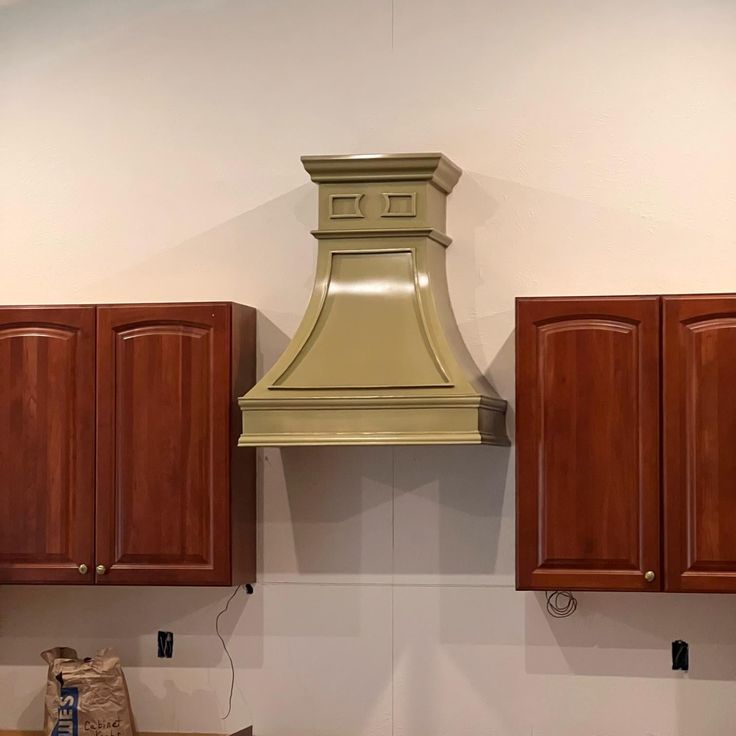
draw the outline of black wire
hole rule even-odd
[[[226,720],[230,715],[231,711],[235,680],[235,670],[233,660],[228,650],[226,643],[219,630],[219,623],[220,619],[228,610],[230,604],[240,590],[240,586],[236,586],[233,592],[227,601],[226,605],[217,615],[215,622],[215,631],[222,644],[225,653],[229,661],[231,672],[231,681],[228,702],[228,707],[226,715],[221,720]]]
[[[574,595],[569,591],[550,591],[545,593],[547,610],[550,616],[557,618],[564,618],[573,615],[577,609],[578,602]]]

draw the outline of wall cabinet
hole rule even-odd
[[[622,590],[736,592],[736,452],[736,395],[732,379],[736,356],[736,296],[597,297],[517,299],[517,588],[522,589]]]
[[[162,585],[226,585],[255,579],[255,460],[252,450],[236,448],[241,419],[236,399],[253,385],[255,374],[255,310],[229,303],[62,307],[17,307],[0,309],[0,495],[0,583],[76,583]]]

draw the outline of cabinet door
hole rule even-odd
[[[105,572],[96,576],[99,584],[230,584],[229,402],[230,382],[230,310],[228,304],[148,305],[98,307],[98,395],[97,544],[96,565],[104,566]]]
[[[673,297],[664,299],[664,486],[667,589],[673,591],[736,592],[736,296],[718,297]]]
[[[517,303],[517,588],[525,589],[657,590],[661,588],[659,452],[659,301],[658,297],[521,299]]]
[[[0,308],[0,510],[0,583],[91,583],[94,533],[94,341],[95,307],[25,308]],[[87,565],[89,571],[80,573],[80,565]]]

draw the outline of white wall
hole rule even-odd
[[[454,308],[469,349],[505,397],[513,399],[513,297],[532,294],[736,291],[736,4],[730,0],[394,0],[117,0],[0,0],[0,303],[232,299],[259,307],[262,366],[270,365],[295,329],[309,295],[315,256],[316,191],[299,164],[299,154],[442,150],[466,171],[450,200],[448,270]],[[252,715],[258,736],[445,736],[725,736],[736,719],[736,597],[583,593],[576,617],[559,622],[546,617],[541,596],[513,591],[514,452],[496,448],[300,448],[262,453],[260,583],[253,598],[238,597],[223,622],[239,672],[231,729]],[[111,642],[123,652],[139,727],[144,730],[218,731],[230,676],[212,625],[229,590],[4,588],[0,592],[0,728],[39,728],[43,677],[38,651],[66,642],[86,653]],[[688,677],[669,670],[669,643],[674,637],[690,640],[692,668]],[[174,630],[176,654],[172,667],[155,659],[155,630]]]

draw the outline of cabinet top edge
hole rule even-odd
[[[696,293],[631,294],[620,294],[576,295],[572,294],[558,295],[548,295],[516,296],[514,301],[518,302],[573,301],[577,302],[603,300],[618,301],[635,299],[644,300],[676,300],[719,299],[736,299],[736,292],[698,292]]]
[[[635,299],[642,300],[655,301],[661,299],[663,295],[651,294],[646,294],[612,295],[603,294],[599,295],[556,295],[534,296],[515,296],[515,303],[530,302],[540,302],[551,301],[560,302],[565,301],[574,302],[607,300],[608,301],[622,301]]]
[[[98,308],[113,309],[126,309],[142,307],[150,308],[165,307],[177,307],[181,308],[190,307],[219,307],[236,306],[242,308],[255,310],[255,307],[237,302],[229,301],[184,301],[180,302],[168,301],[166,302],[134,302],[112,303],[96,303],[92,305]]]
[[[83,303],[81,304],[0,304],[0,310],[42,310],[46,309],[50,310],[71,309],[88,309],[92,310],[99,306],[95,303]]]
[[[679,301],[710,300],[714,299],[721,300],[736,300],[736,293],[730,292],[715,292],[711,293],[679,294],[665,294],[661,296],[663,301]]]
[[[178,302],[166,301],[164,302],[136,302],[102,303],[98,302],[70,304],[0,304],[0,310],[34,310],[83,309],[112,308],[163,307],[194,307],[227,306],[232,305],[256,311],[256,307],[232,301],[194,301]]]

